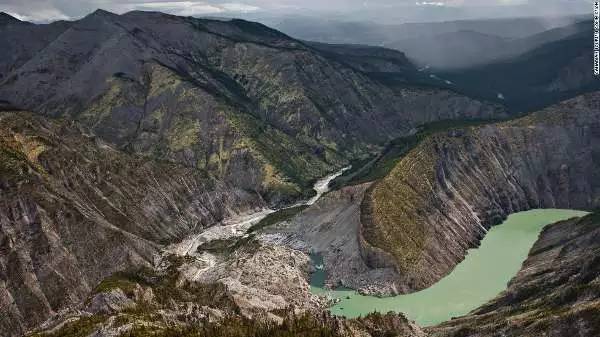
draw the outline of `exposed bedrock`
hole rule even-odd
[[[360,240],[363,259],[373,268],[394,267],[398,273],[398,291],[411,292],[428,287],[447,274],[465,257],[467,249],[475,247],[490,227],[501,222],[508,214],[535,208],[593,209],[600,205],[600,93],[593,93],[572,99],[517,120],[480,127],[451,131],[429,137],[402,159],[389,175],[374,185],[366,195],[362,206]]]
[[[117,151],[94,137],[83,135],[74,123],[63,121],[50,121],[26,112],[1,112],[0,117],[0,313],[0,336],[19,335],[25,330],[35,326],[60,309],[77,304],[84,299],[100,280],[120,270],[150,266],[162,243],[180,240],[191,232],[199,231],[231,215],[265,206],[264,202],[256,196],[207,177],[199,171],[167,163],[160,163]]]
[[[396,292],[395,281],[398,277],[394,269],[390,267],[372,268],[366,264],[361,255],[358,232],[360,227],[360,205],[364,195],[371,183],[347,187],[324,195],[318,202],[302,212],[288,222],[280,224],[270,231],[277,233],[274,238],[282,241],[288,245],[306,252],[320,253],[323,258],[323,265],[327,275],[326,286],[334,288],[338,286],[350,287],[365,293],[374,293],[379,294]],[[268,233],[265,239],[270,239]]]

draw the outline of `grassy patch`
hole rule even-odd
[[[163,337],[242,337],[321,337],[325,337],[342,336],[335,331],[333,321],[325,323],[309,314],[305,314],[301,316],[293,316],[285,319],[281,325],[266,321],[235,317],[230,317],[220,322],[204,322],[200,326],[186,327],[167,327],[163,329],[158,329],[154,327],[137,326],[133,329],[121,335],[121,337],[144,337],[148,336]]]
[[[239,239],[235,238],[225,239],[221,239],[215,240],[201,244],[198,248],[198,251],[205,251],[216,254],[221,254],[228,255],[234,252],[241,247],[259,248],[256,246],[257,242],[254,235],[250,235]]]
[[[290,219],[308,207],[309,206],[304,205],[283,209],[269,215],[262,220],[256,224],[249,228],[248,233],[251,233],[273,225]]]

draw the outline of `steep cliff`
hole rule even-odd
[[[360,238],[364,260],[374,268],[394,266],[399,274],[398,289],[403,292],[411,292],[429,286],[451,271],[465,256],[467,249],[476,247],[488,228],[502,221],[508,214],[534,208],[561,208],[592,209],[600,205],[600,186],[598,177],[600,173],[600,93],[593,93],[570,100],[517,120],[485,126],[451,131],[429,137],[404,157],[388,175],[372,187],[363,201]]]
[[[438,337],[447,336],[467,336],[472,337],[495,336],[574,336],[600,336],[600,217],[596,214],[579,219],[557,223],[549,226],[542,232],[519,273],[511,281],[507,289],[493,300],[466,316],[458,318],[429,329],[430,336]]]
[[[117,271],[151,265],[162,243],[178,240],[192,232],[201,230],[230,215],[264,206],[264,202],[255,195],[208,177],[205,172],[165,162],[155,162],[138,156],[128,155],[114,149],[96,137],[83,134],[75,123],[63,120],[53,121],[22,111],[0,113],[0,309],[0,334],[18,335],[24,330],[35,326],[60,309],[80,303],[99,281]]]
[[[78,21],[67,24],[63,32],[46,44],[45,40],[32,47],[25,43],[8,43],[7,56],[23,49],[18,62],[0,60],[7,72],[0,84],[0,99],[22,108],[52,116],[62,116],[82,122],[100,137],[118,148],[207,170],[211,175],[259,193],[276,203],[298,197],[310,187],[310,181],[346,164],[348,158],[364,155],[373,150],[375,145],[407,132],[416,125],[427,121],[454,118],[485,118],[505,115],[501,108],[464,97],[446,90],[418,88],[402,81],[393,86],[381,83],[374,74],[385,71],[402,80],[417,72],[401,53],[381,48],[314,47],[259,24],[241,20],[221,21],[178,17],[159,13],[133,12],[121,15],[98,11]],[[27,37],[20,25],[6,25],[0,34],[9,41],[20,41]],[[266,173],[263,180],[243,179],[239,173],[245,171]],[[40,31],[53,27],[32,25]]]

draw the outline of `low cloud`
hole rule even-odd
[[[394,17],[404,20],[445,20],[468,17],[487,17],[513,15],[517,16],[554,14],[559,15],[576,12],[584,12],[589,8],[591,14],[591,0],[238,0],[88,0],[0,0],[0,11],[4,11],[24,20],[39,22],[79,18],[99,8],[118,13],[122,13],[133,10],[141,10],[160,11],[172,14],[188,16],[200,16],[214,14],[232,16],[244,16],[244,14],[259,13],[267,15],[295,14],[302,12],[327,16],[346,17],[353,20],[359,19],[382,19]]]
[[[194,0],[180,1],[164,0],[160,1],[146,0],[131,0],[127,1],[103,0],[72,1],[68,0],[29,0],[25,1],[21,0],[0,0],[0,10],[9,14],[21,20],[36,22],[48,22],[58,20],[78,19],[99,8],[121,14],[127,12],[135,10],[157,11],[184,16],[197,16],[227,13],[247,13],[261,10],[260,6],[253,3],[237,2],[223,2],[215,0],[208,0],[198,1]]]
[[[220,4],[214,3],[194,1],[164,1],[160,2],[143,2],[112,6],[112,10],[121,13],[136,10],[159,11],[182,16],[197,16],[211,14],[217,14],[227,12],[250,12],[259,10],[259,7],[243,3],[224,3]]]

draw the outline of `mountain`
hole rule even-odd
[[[2,33],[0,36],[0,43],[3,47],[0,51],[0,82],[12,71],[23,65],[26,61],[30,59],[38,52],[47,46],[50,42],[54,40],[68,28],[70,23],[62,21],[46,25],[35,25],[27,22],[21,21],[7,14],[0,12],[0,30]]]
[[[215,180],[196,170],[165,162],[160,163],[118,151],[96,137],[82,132],[82,128],[72,121],[47,119],[24,111],[0,112],[0,302],[3,314],[0,318],[0,330],[3,336],[10,331],[15,334],[36,326],[65,307],[78,305],[101,280],[118,271],[151,266],[163,243],[180,240],[191,233],[197,232],[230,216],[264,206],[264,202],[239,188]]]
[[[525,268],[505,295],[478,310],[492,318],[467,316],[424,331],[400,314],[375,314],[353,320],[330,316],[326,299],[310,293],[311,249],[327,250],[323,263],[333,282],[384,295],[421,289],[447,274],[484,235],[484,231],[512,212],[538,207],[598,208],[600,94],[596,91],[517,119],[496,121],[510,116],[502,106],[469,98],[426,79],[430,73],[419,71],[402,51],[353,44],[327,44],[297,40],[258,23],[241,20],[196,19],[151,12],[132,12],[120,15],[99,10],[78,21],[39,25],[11,20],[0,28],[0,40],[6,48],[0,53],[0,269],[0,334],[10,336],[124,336],[391,336],[424,337],[428,334],[457,334],[495,324],[496,320],[516,315],[511,306],[525,304],[560,314],[560,333],[572,316],[587,325],[589,312],[596,313],[595,298],[585,292],[594,290],[596,231],[586,222],[552,226],[531,253],[529,265],[564,276],[554,284],[536,273],[531,280],[537,287],[521,289],[529,280]],[[256,232],[252,219],[312,195],[315,180],[349,164],[378,172],[359,175],[366,183],[334,190],[311,205],[284,209],[284,216],[274,212],[275,232]],[[590,311],[576,312],[565,309],[574,303],[588,303]],[[554,260],[540,253],[565,246]],[[543,37],[543,47],[581,38],[569,38],[549,43]],[[294,228],[289,237],[277,229]]]
[[[312,180],[348,163],[348,159],[366,155],[387,140],[409,132],[416,125],[437,119],[498,117],[506,115],[501,107],[470,99],[447,90],[411,85],[410,78],[415,76],[414,68],[401,53],[374,48],[315,47],[294,39],[260,24],[239,20],[228,21],[187,18],[149,12],[134,12],[118,15],[99,10],[78,21],[59,25],[63,32],[56,36],[57,25],[33,26],[44,31],[33,47],[26,42],[10,44],[4,52],[8,55],[19,49],[18,58],[5,58],[2,67],[9,70],[0,84],[0,100],[8,101],[14,106],[49,116],[69,118],[80,122],[101,138],[121,149],[158,159],[180,163],[204,171],[213,176],[259,194],[273,204],[287,203],[311,193]],[[29,32],[16,29],[14,25],[2,30],[3,39],[22,42]],[[383,71],[391,72],[398,81],[392,85],[383,83],[376,75]],[[233,173],[242,170],[258,173],[248,180]]]
[[[502,52],[508,43],[508,39],[498,36],[485,34],[473,31],[456,31],[458,32],[445,33],[424,38],[418,37],[397,41],[386,44],[387,47],[404,51],[416,63],[423,67],[427,66],[437,69],[459,68],[470,67],[480,64],[484,64]]]
[[[80,20],[42,25],[19,23],[0,26],[1,53],[0,112],[0,228],[0,301],[4,314],[0,319],[0,334],[19,335],[51,319],[82,308],[98,286],[118,273],[135,273],[144,269],[160,270],[168,246],[230,219],[278,205],[286,205],[311,195],[313,181],[347,164],[350,160],[378,150],[387,139],[410,133],[415,126],[435,119],[504,117],[506,113],[500,105],[476,101],[448,90],[411,84],[418,72],[401,52],[377,47],[310,44],[298,41],[260,24],[239,20],[222,21],[178,17],[159,13],[135,12],[119,15],[99,10]],[[207,285],[230,278],[235,286],[227,290],[241,310],[255,310],[256,302],[243,300],[255,292],[267,298],[271,311],[285,309],[289,304],[274,289],[291,289],[284,285],[304,277],[309,259],[303,257],[303,264],[295,264],[284,283],[264,290],[261,281],[282,269],[262,266],[241,285],[235,275],[207,281]],[[268,248],[248,252],[259,261],[278,261],[280,268],[287,268],[288,259],[271,255],[279,252],[296,263],[298,253]],[[199,262],[190,257],[180,268],[198,268]],[[220,264],[226,274],[234,272],[228,259]],[[311,296],[304,284],[296,282],[306,298]],[[110,294],[99,302],[122,298],[120,294]],[[382,74],[395,81],[381,81]]]
[[[364,44],[383,46],[404,52],[410,60],[420,67],[426,66],[437,69],[470,68],[518,56],[543,45],[575,35],[591,29],[591,24],[586,16],[572,16],[545,20],[537,18],[496,19],[417,23],[407,23],[395,25],[381,25],[365,22],[339,22],[334,20],[304,19],[287,19],[275,24],[275,27],[292,36],[305,40],[329,43]]]
[[[359,240],[363,260],[373,269],[394,269],[395,275],[394,288],[401,292],[411,292],[428,287],[450,272],[466,255],[467,249],[476,247],[488,228],[503,221],[508,214],[535,208],[563,208],[592,210],[600,206],[600,186],[597,182],[600,169],[598,141],[600,126],[600,94],[596,92],[572,99],[516,120],[483,126],[441,132],[428,137],[397,162],[394,168],[368,190],[362,203]]]
[[[386,47],[404,51],[412,61],[422,67],[428,67],[436,69],[467,69],[498,62],[519,56],[546,44],[591,32],[591,22],[586,20],[565,26],[563,26],[520,38],[507,38],[495,33],[490,34],[472,30],[460,30],[453,32],[443,33],[404,39],[386,43]]]
[[[590,51],[589,35],[593,33],[591,22],[587,21],[563,30],[558,30],[532,37],[524,41],[517,41],[513,50],[519,51],[526,45],[539,45],[538,47],[517,56],[483,65],[465,69],[445,71],[435,71],[436,76],[450,81],[457,90],[475,97],[503,102],[512,111],[532,111],[582,93],[599,89],[600,82],[593,75],[593,71],[589,71],[589,65],[594,63]]]
[[[3,26],[11,24],[18,24],[23,22],[20,20],[4,12],[0,12],[0,26]]]
[[[388,45],[396,41],[418,38],[426,38],[446,34],[467,31],[509,39],[518,39],[541,33],[545,31],[571,24],[576,21],[580,21],[590,18],[582,16],[552,17],[545,18],[537,17],[494,19],[465,20],[434,22],[422,22],[414,21],[398,24],[381,24],[376,21],[345,21],[332,18],[324,18],[305,16],[289,17],[266,20],[267,24],[291,36],[299,39],[327,43],[365,44],[372,45]]]
[[[535,335],[558,336],[565,336],[575,332],[583,336],[595,336],[600,334],[600,324],[598,313],[600,312],[598,255],[600,248],[600,220],[597,213],[580,219],[569,220],[551,225],[544,229],[518,274],[511,280],[506,290],[494,299],[467,315],[428,329],[430,337],[471,336],[477,337],[490,336],[531,336]]]

